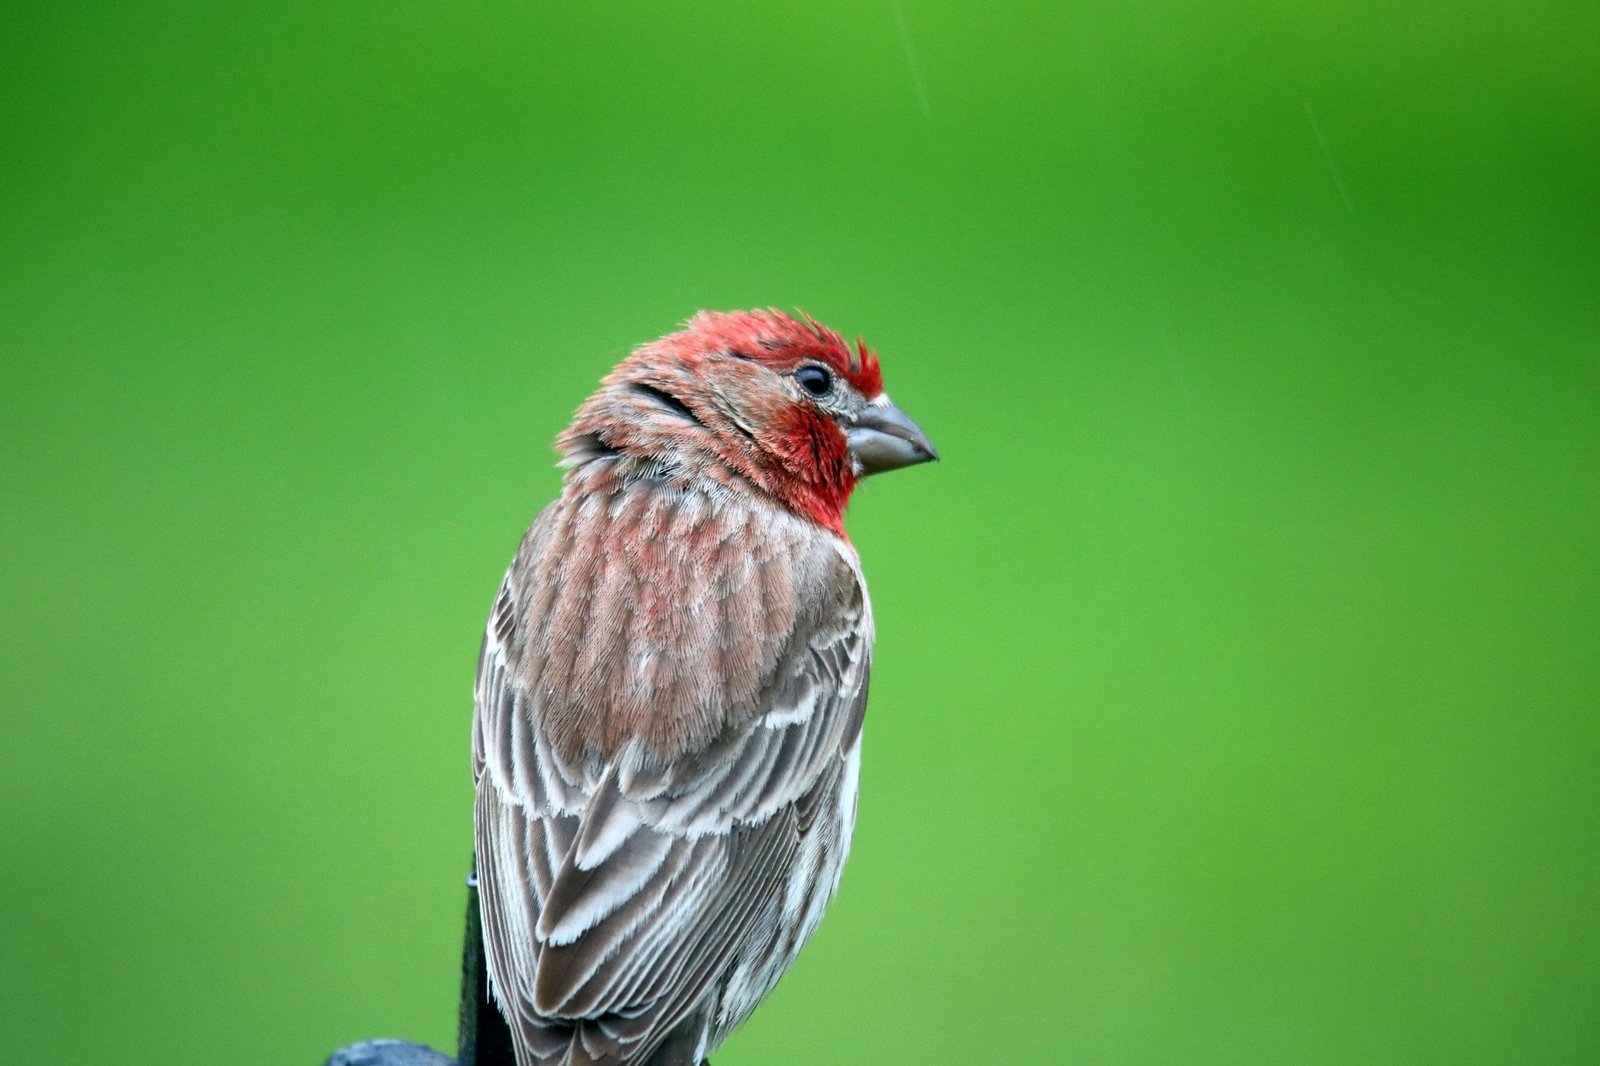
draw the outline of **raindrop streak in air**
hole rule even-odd
[[[1355,208],[1309,100],[1305,100],[1304,107],[1307,117],[1341,199],[1348,213],[1355,215]]]
[[[906,55],[918,103],[925,116],[931,118],[931,109],[912,43],[907,22],[904,16],[899,0],[888,0],[893,13]]]

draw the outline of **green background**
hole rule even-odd
[[[559,484],[548,442],[611,363],[701,307],[800,306],[879,349],[891,392],[931,432],[946,460],[865,485],[849,517],[874,593],[880,631],[856,851],[830,920],[774,996],[716,1063],[1578,1063],[1600,1059],[1600,5],[1585,3],[936,3],[8,3],[0,33],[0,677],[4,1056],[15,1061],[312,1063],[350,1039],[394,1034],[451,1046],[469,829],[468,692],[482,622],[519,533]]]

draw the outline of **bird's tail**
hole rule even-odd
[[[646,1043],[636,1040],[618,1039],[621,1035],[596,1022],[581,1022],[574,1028],[564,1056],[559,1061],[559,1066],[708,1066],[695,1053],[700,1042],[698,1030],[686,1026],[680,1030],[657,1036]]]

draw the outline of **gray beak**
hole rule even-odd
[[[867,406],[847,433],[849,450],[865,476],[938,459],[938,455],[930,440],[917,424],[883,395]]]

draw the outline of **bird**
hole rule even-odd
[[[476,873],[489,985],[509,1028],[518,1066],[699,1066],[756,1007],[793,963],[837,890],[853,832],[874,630],[871,606],[857,553],[844,532],[845,505],[862,477],[939,458],[927,434],[885,394],[877,354],[804,314],[769,310],[697,313],[677,331],[635,349],[606,376],[556,441],[563,488],[528,528],[492,604],[476,674],[472,739]]]

